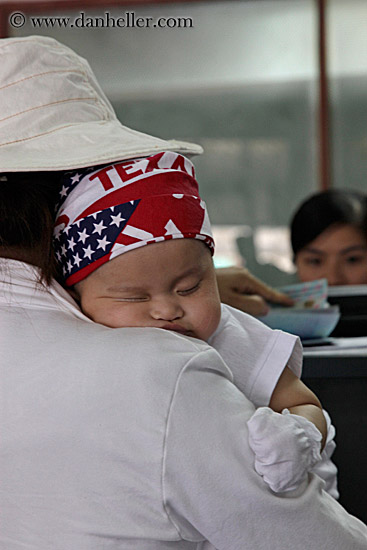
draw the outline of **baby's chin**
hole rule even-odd
[[[138,328],[157,329],[175,333],[184,336],[195,338],[203,341],[207,341],[210,336],[204,336],[197,334],[194,330],[186,328],[174,323],[161,326],[156,325],[142,324],[127,323],[115,322],[114,320],[106,319],[102,319],[90,317],[92,321],[96,322],[109,328],[117,329],[122,328]]]

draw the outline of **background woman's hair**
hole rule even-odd
[[[59,193],[61,180],[59,172],[42,172],[28,173],[12,173],[0,174],[0,256],[22,260],[37,266],[41,269],[40,281],[48,283],[57,275],[57,271],[52,242],[55,208]]]
[[[335,190],[323,191],[312,196],[303,203],[296,212],[291,222],[291,241],[293,252],[295,257],[300,250],[315,239],[328,228],[332,225],[337,224],[346,224],[354,226],[364,234],[367,241],[367,195],[356,191]]]

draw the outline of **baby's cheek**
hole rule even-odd
[[[221,313],[221,307],[219,301],[214,299],[209,301],[206,308],[205,313],[202,318],[202,326],[201,328],[202,336],[201,336],[203,340],[208,340],[210,336],[214,333],[218,326],[220,321]]]
[[[108,327],[113,328],[122,328],[126,326],[126,317],[122,309],[118,305],[110,304],[106,305],[99,304],[101,305],[92,312],[91,318],[95,321]]]
[[[110,326],[114,328],[123,328],[128,327],[137,326],[135,320],[134,316],[134,312],[129,312],[129,307],[124,304],[123,306],[119,305],[115,307],[108,311],[106,317],[108,321]]]
[[[116,303],[114,307],[108,311],[108,321],[107,326],[114,328],[141,327],[147,327],[151,326],[149,315],[146,302],[139,303],[133,302],[132,303],[126,302],[119,302],[121,303]]]

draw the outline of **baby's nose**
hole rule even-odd
[[[174,297],[170,297],[166,296],[152,301],[151,312],[152,317],[157,320],[173,321],[179,319],[183,316],[183,310],[179,302],[179,300]]]

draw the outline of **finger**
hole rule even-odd
[[[269,310],[269,307],[265,300],[260,296],[256,295],[244,295],[236,294],[234,299],[232,300],[233,306],[253,316],[262,316],[267,314]],[[228,301],[225,303],[229,303]]]
[[[294,301],[288,296],[274,289],[244,269],[237,276],[235,285],[237,290],[244,293],[257,295],[263,297],[265,300],[287,306],[293,305]]]
[[[269,302],[280,304],[286,306],[292,306],[295,301],[288,296],[276,290],[262,282],[257,279],[253,279],[252,291],[253,293],[259,295]]]
[[[291,306],[294,304],[294,300],[288,296],[276,290],[269,287],[268,288],[265,292],[260,294],[268,301],[274,303],[280,304],[286,306]]]
[[[263,282],[249,272],[246,268],[231,267],[229,268],[222,268],[216,270],[218,286],[222,301],[232,306],[247,312],[246,305],[240,306],[240,295],[257,296],[256,301],[259,296],[270,302],[277,303],[286,306],[290,306],[294,304],[293,300],[284,294],[274,289]],[[251,314],[256,315],[256,313],[252,313],[253,309],[250,301]],[[262,313],[258,313],[259,315],[264,314],[264,306],[262,306]],[[255,311],[259,311],[257,307],[255,306]],[[234,293],[238,293],[237,297]]]

